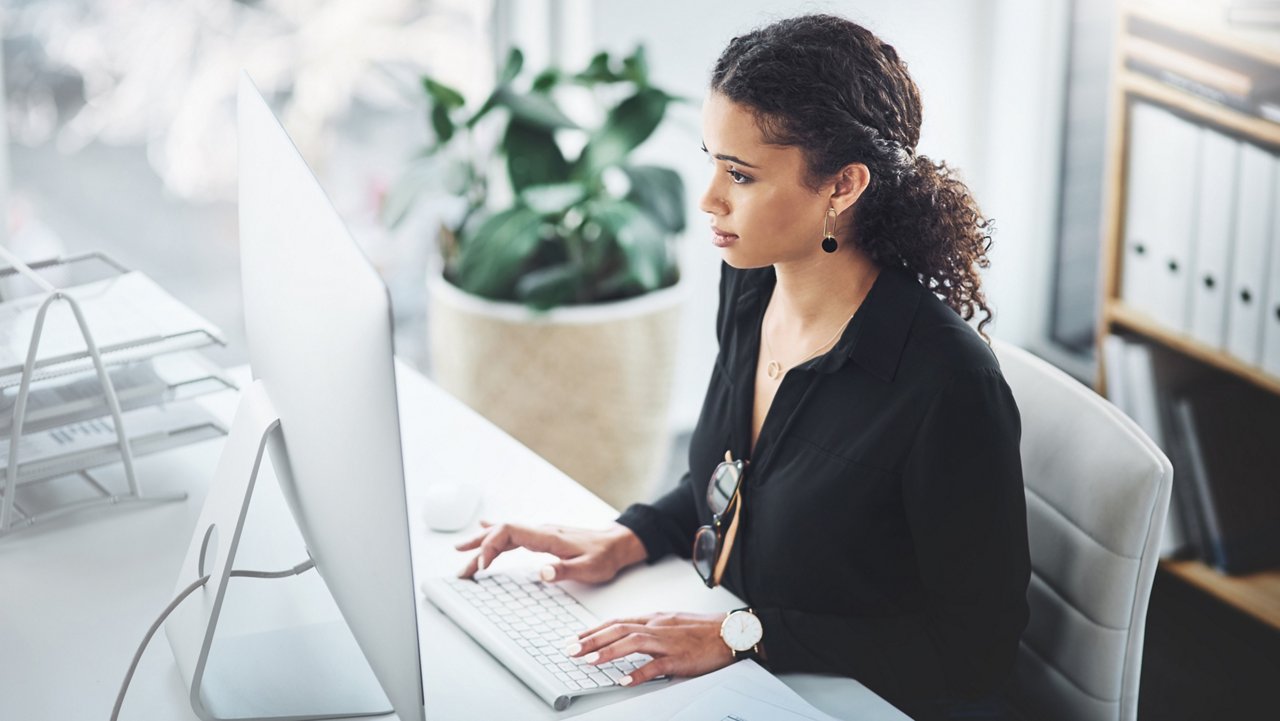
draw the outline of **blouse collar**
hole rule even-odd
[[[865,299],[831,351],[803,364],[799,368],[828,374],[836,372],[851,360],[886,383],[893,380],[916,313],[925,290],[912,272],[901,267],[885,267],[881,271]],[[776,284],[776,270],[772,266],[746,272],[747,286],[738,298],[738,323],[760,323],[765,306]]]

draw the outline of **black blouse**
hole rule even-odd
[[[990,694],[1008,677],[1028,615],[1026,595],[1030,572],[1020,451],[1020,415],[993,353],[970,326],[905,270],[885,268],[832,351],[792,368],[784,377],[764,421],[744,482],[742,519],[722,584],[751,605],[763,624],[764,665],[776,672],[831,673],[853,677],[906,711],[919,701]],[[673,552],[688,559],[697,527],[711,521],[704,494],[712,471],[730,449],[735,459],[748,458],[761,322],[777,278],[772,267],[744,271],[722,266],[717,332],[720,347],[700,417],[691,439],[688,470],[676,488],[650,505],[634,504],[617,519],[639,536],[652,563]]]

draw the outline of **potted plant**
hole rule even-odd
[[[470,110],[460,93],[428,76],[422,80],[435,139],[422,155],[436,161],[435,171],[456,179],[452,190],[464,200],[456,219],[440,230],[440,266],[428,274],[428,329],[432,372],[439,384],[617,508],[644,497],[664,462],[668,445],[667,420],[679,309],[683,297],[672,240],[685,226],[683,183],[672,169],[631,163],[631,152],[653,133],[676,98],[649,83],[643,47],[619,61],[599,52],[582,71],[570,74],[552,67],[539,72],[525,90],[518,87],[524,57],[512,49],[493,91],[478,107]],[[604,120],[587,128],[562,110],[558,98],[576,91]],[[406,207],[388,204],[393,221]],[[564,147],[578,144],[577,154],[566,154]]]

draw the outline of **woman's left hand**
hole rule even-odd
[[[583,658],[592,664],[601,664],[635,653],[650,655],[653,660],[635,669],[629,676],[618,682],[625,686],[636,685],[660,676],[698,676],[727,666],[734,662],[733,654],[720,635],[724,614],[657,613],[633,618],[612,620],[578,635],[579,650],[569,649],[570,655]]]

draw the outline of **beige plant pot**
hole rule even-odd
[[[636,501],[647,500],[666,462],[670,446],[668,415],[673,379],[680,308],[685,298],[684,283],[631,300],[587,306],[565,307],[538,314],[519,304],[491,301],[463,292],[434,272],[428,274],[428,332],[433,376],[439,385],[619,510]]]

